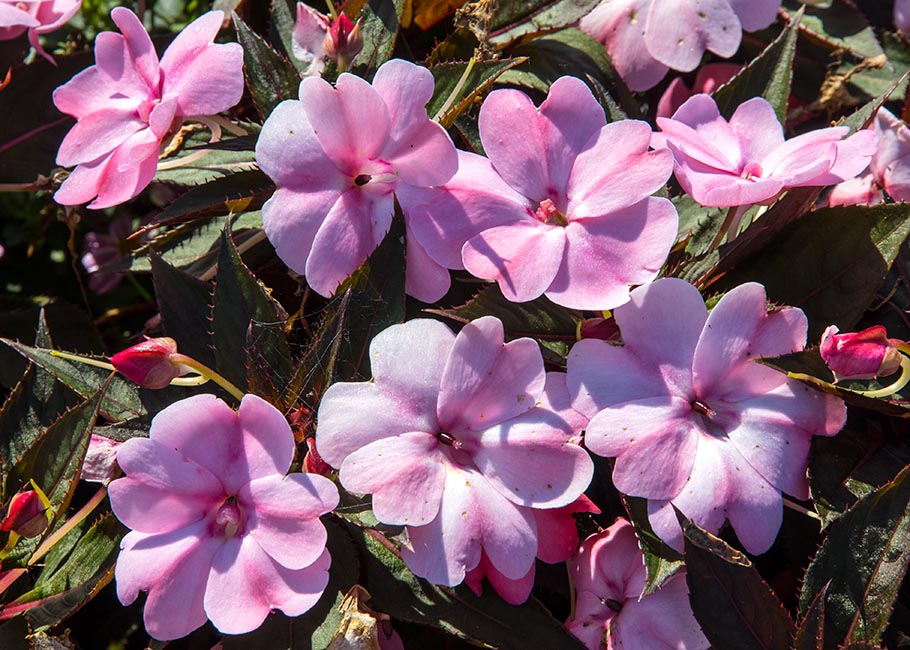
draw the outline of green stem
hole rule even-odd
[[[210,379],[223,388],[239,401],[243,399],[244,393],[224,377],[215,371],[194,359],[185,355],[177,353],[170,357],[172,362],[186,367],[197,372],[201,375]]]
[[[116,372],[116,368],[109,363],[90,357],[85,357],[57,350],[51,350],[50,355],[96,367]]]
[[[449,110],[466,83],[473,70],[476,60],[473,56],[469,61],[463,73],[456,84],[456,85],[443,105],[437,112],[433,119],[434,121],[442,123],[441,120]],[[444,127],[448,125],[443,124]]]
[[[900,363],[901,373],[898,379],[890,385],[874,390],[861,390],[843,389],[871,398],[881,398],[888,397],[898,392],[906,386],[910,381],[910,359],[902,354]],[[897,349],[903,352],[910,352],[907,346],[901,345]]]
[[[790,509],[805,515],[818,521],[821,521],[821,519],[817,513],[807,509],[804,507],[784,497],[782,499],[784,506]]]

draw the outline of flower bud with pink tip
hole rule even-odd
[[[903,357],[898,349],[902,341],[888,338],[886,328],[879,325],[857,332],[838,334],[838,328],[833,325],[827,328],[822,336],[820,347],[821,356],[838,381],[846,379],[871,379],[877,377],[890,375],[898,371]]]
[[[145,388],[158,389],[166,387],[174,379],[189,373],[188,369],[175,362],[173,358],[177,353],[177,344],[174,339],[167,337],[160,337],[145,340],[114,355],[111,359],[112,365],[122,374],[132,381]]]
[[[49,523],[47,513],[49,504],[37,490],[27,490],[18,493],[11,501],[7,515],[0,527],[3,532],[14,533],[20,537],[27,538],[39,537],[47,528]]]
[[[363,48],[363,39],[360,32],[360,20],[355,24],[342,12],[331,24],[324,38],[323,47],[326,56],[335,59],[338,63],[339,70],[344,70]]]

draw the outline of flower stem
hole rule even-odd
[[[861,390],[843,389],[858,394],[872,398],[881,398],[888,397],[898,392],[906,386],[910,381],[910,358],[902,354],[900,363],[901,373],[897,380],[888,386],[873,390]],[[910,352],[910,348],[904,344],[896,348],[902,352]]]
[[[90,357],[85,357],[57,350],[51,350],[50,353],[53,356],[58,357],[96,367],[116,372],[116,368],[109,363]]]
[[[782,499],[784,506],[802,514],[803,514],[820,522],[822,520],[817,513],[813,511],[809,510],[802,506],[784,497]]]
[[[445,127],[449,125],[442,124],[441,120],[449,110],[462,90],[474,68],[477,59],[473,56],[469,61],[464,71],[443,105],[437,112],[433,119],[434,121],[439,122]]]
[[[179,364],[197,372],[202,376],[210,379],[223,388],[239,401],[243,399],[244,395],[242,391],[220,374],[196,360],[180,353],[171,356],[172,362]]]

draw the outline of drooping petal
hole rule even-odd
[[[604,310],[611,309],[628,302],[630,286],[652,282],[665,261],[676,235],[678,227],[678,216],[674,207],[666,198],[649,197],[638,203],[601,217],[593,217],[570,222],[565,231],[567,242],[561,267],[545,295],[555,303],[571,308]]]
[[[223,499],[225,495],[221,482],[211,472],[194,462],[186,459],[179,451],[150,439],[134,438],[123,443],[118,449],[118,463],[128,476],[113,481],[109,488],[112,509],[119,520],[132,529],[145,533],[167,533],[186,526],[205,517],[219,498]]]
[[[431,304],[440,300],[448,291],[451,285],[451,278],[447,269],[432,258],[416,238],[408,221],[406,227],[406,294],[422,302]]]
[[[373,510],[378,520],[384,523],[399,525],[422,526],[432,521],[437,515],[446,479],[446,457],[440,448],[440,444],[433,434],[416,432],[403,434],[373,442],[347,456],[342,464],[339,479],[349,492],[372,494]]]
[[[482,553],[480,562],[476,568],[468,572],[465,577],[465,582],[479,598],[482,594],[482,579],[486,578],[490,584],[503,600],[512,605],[520,605],[528,599],[534,584],[535,572],[534,565],[525,576],[517,580],[508,579],[493,566],[489,559]]]
[[[203,596],[206,590],[206,578],[214,556],[224,540],[209,537],[206,531],[207,522],[199,522],[190,526],[160,535],[131,532],[124,536],[115,570],[118,597],[123,604],[130,604],[137,598],[139,591],[149,591],[144,612],[145,627],[155,639],[170,640],[185,636],[206,622],[206,613],[203,606]]]
[[[228,634],[240,634],[252,631],[259,627],[273,608],[280,609],[290,616],[298,616],[311,608],[320,598],[328,582],[328,569],[331,561],[327,550],[311,565],[299,570],[286,569],[271,559],[250,535],[230,539],[222,547],[213,559],[204,601],[205,611],[219,631]]]
[[[533,340],[524,338],[505,343],[502,323],[494,317],[484,317],[467,324],[457,336],[443,373],[437,412],[442,430],[455,434],[467,430],[482,431],[503,421],[533,408],[545,385],[545,374],[539,348]]]
[[[562,262],[566,241],[566,231],[560,226],[542,224],[528,219],[501,226],[494,227],[477,234],[465,243],[462,253],[465,268],[475,277],[497,281],[505,298],[513,302],[525,302],[539,297],[552,283]]]
[[[630,599],[625,602],[622,610],[610,629],[611,642],[624,650],[653,650],[657,648],[684,648],[688,650],[706,650],[710,646],[692,612],[685,575],[678,572],[663,583],[657,591],[642,599]]]
[[[179,98],[179,114],[184,116],[203,115],[213,115],[231,108],[239,102],[243,93],[243,76],[239,74],[243,66],[243,48],[237,43],[213,44],[213,40],[220,29],[224,15],[222,11],[211,11],[201,16],[183,29],[169,46],[161,59],[162,83],[162,94],[176,94]]]
[[[600,511],[595,504],[582,494],[577,500],[567,506],[550,509],[534,509],[534,513],[538,531],[538,549],[537,556],[541,561],[553,564],[565,561],[577,551],[579,542],[577,526],[573,514],[585,512],[599,513]]]
[[[247,523],[249,534],[274,561],[288,569],[301,569],[314,563],[324,553],[327,537],[325,527],[318,518],[338,506],[338,491],[334,484],[324,477],[313,474],[294,473],[287,476],[276,474],[255,479],[241,489],[238,495],[238,502],[249,517]]]
[[[127,107],[98,111],[78,121],[63,139],[57,154],[56,164],[69,167],[86,162],[91,162],[114,151],[134,134],[148,127],[136,114],[135,109]]]
[[[329,28],[329,21],[325,16],[303,2],[298,1],[294,29],[292,35],[292,53],[295,58],[303,62],[304,66],[302,76],[317,76],[321,74],[325,66],[325,55],[323,44],[327,32]]]

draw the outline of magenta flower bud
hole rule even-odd
[[[116,354],[111,359],[112,365],[123,375],[134,382],[145,388],[158,389],[166,387],[176,377],[186,374],[187,370],[172,360],[172,356],[177,354],[177,345],[175,340],[168,337],[161,337],[148,339]]]
[[[579,338],[584,339],[590,338],[604,340],[609,340],[615,337],[619,332],[619,330],[613,318],[606,318],[596,317],[586,319],[582,321],[579,329]]]
[[[307,473],[317,474],[328,477],[332,475],[334,471],[331,466],[326,463],[319,454],[314,437],[307,437],[306,442],[308,449],[304,459],[304,468]]]
[[[28,490],[18,493],[12,500],[7,515],[0,528],[3,532],[13,532],[24,538],[32,538],[41,535],[46,529],[49,523],[46,513],[46,506],[38,492],[34,490]]]
[[[838,334],[838,328],[832,325],[827,328],[823,334],[820,345],[820,353],[823,359],[838,381],[845,379],[870,379],[895,373],[901,366],[901,355],[897,348],[903,341],[888,338],[886,328],[880,325],[871,327],[861,332]]]
[[[363,41],[360,31],[360,20],[355,24],[342,12],[331,24],[324,37],[323,48],[326,56],[341,61],[350,62],[361,50],[363,46]]]

